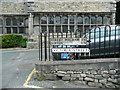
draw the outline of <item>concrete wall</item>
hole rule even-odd
[[[49,80],[58,80],[60,79],[64,81],[75,81],[79,83],[79,84],[83,84],[94,87],[98,87],[113,88],[120,88],[119,86],[120,84],[120,58],[116,58],[112,59],[113,58],[109,59],[109,58],[107,59],[93,59],[85,60],[67,61],[59,61],[49,62],[51,61],[44,62],[40,62],[36,64],[36,69],[37,71],[36,76],[40,78],[41,77],[45,78]]]

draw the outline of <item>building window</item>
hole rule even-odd
[[[78,29],[83,33],[90,31],[88,30],[95,26],[96,28],[96,24],[99,26],[105,24],[110,24],[110,19],[108,14],[102,14],[102,15],[101,17],[101,12],[98,16],[91,14],[85,13],[87,14],[78,13],[78,15],[75,15],[77,16],[71,14],[70,16],[68,13],[68,16],[66,12],[66,14],[59,13],[61,14],[56,13],[56,17],[55,15],[54,17],[52,13],[51,16],[49,12],[49,16],[47,13],[45,16],[45,14],[42,16],[37,16],[39,15],[34,16],[34,24],[33,24],[35,28],[35,30],[37,30],[36,26],[38,26],[40,30],[44,33],[45,31],[49,31],[47,32],[51,33],[55,32],[59,33],[63,32],[64,33],[68,32],[68,28],[70,31],[70,32],[74,32],[75,29]],[[24,19],[23,19],[24,21],[26,20]],[[103,17],[104,15],[104,19]],[[78,18],[75,18],[76,17]]]
[[[26,34],[27,31],[26,31],[28,27],[28,21],[26,24],[26,20],[28,20],[28,17],[24,16],[10,16],[12,17],[8,16],[10,17],[5,17],[6,19],[5,23],[6,33],[10,33],[21,34]],[[4,35],[4,32],[3,33]]]
[[[95,16],[91,16],[91,24],[96,24],[96,17]]]
[[[39,24],[39,19],[40,21],[39,16],[35,16],[33,22],[35,25],[38,24]]]
[[[24,22],[23,18],[19,18],[18,21],[18,25],[20,26],[24,26]]]
[[[109,16],[105,16],[103,19],[104,23],[105,24],[109,25],[110,23],[110,17]]]
[[[66,25],[64,26],[63,27],[63,33],[67,33],[68,31],[68,26]]]
[[[67,16],[63,16],[62,19],[62,24],[68,24],[68,17]]]
[[[56,18],[56,24],[61,24],[61,20],[60,16],[56,16],[55,20]]]
[[[84,33],[90,32],[89,31],[90,27],[89,26],[85,26],[84,29]]]
[[[84,19],[84,24],[90,24],[90,20],[89,17],[85,16]]]
[[[11,32],[11,28],[9,27],[6,28],[7,34],[10,34]]]
[[[100,16],[98,17],[97,18],[97,24],[102,24],[102,17]]]
[[[10,26],[11,24],[11,18],[7,18],[6,21],[6,25]]]
[[[39,26],[35,26],[34,29],[34,34],[38,35],[39,33],[40,35]]]
[[[74,16],[70,16],[69,18],[70,24],[74,24]]]
[[[17,31],[17,27],[13,27],[13,33],[19,33]]]
[[[43,33],[47,31],[47,26],[41,26],[42,32]]]
[[[78,24],[83,24],[83,18],[80,16],[78,16],[77,21]]]
[[[3,34],[3,29],[4,28],[0,27],[0,34]]]
[[[17,19],[16,18],[12,18],[12,25],[15,25],[16,27],[17,23]]]
[[[83,32],[83,26],[81,25],[79,25],[78,28],[80,32]]]
[[[47,18],[48,17],[45,16],[41,17],[41,24],[47,24]]]
[[[54,33],[54,26],[48,26],[49,29],[49,33]]]
[[[25,33],[25,29],[22,27],[19,28],[19,33],[21,34]]]
[[[48,16],[48,24],[54,24],[54,17],[52,16]]]
[[[0,20],[0,26],[4,25],[3,24],[3,20],[1,18]]]
[[[61,26],[56,26],[56,31],[57,33],[61,33]]]
[[[74,32],[74,25],[71,25],[70,28],[70,32]]]

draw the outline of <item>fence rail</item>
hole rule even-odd
[[[65,54],[65,52],[61,53],[54,53],[52,52],[52,48],[57,48],[61,49],[74,48],[78,49],[83,48],[88,48],[90,50],[90,54],[88,53],[83,54],[83,53],[78,52],[70,53],[66,53],[70,58],[70,55],[74,57],[73,58],[69,60],[78,60],[88,58],[97,58],[116,57],[120,57],[120,25],[108,25],[104,26],[96,27],[92,29],[87,31],[87,33],[80,32],[82,31],[78,29],[74,32],[75,33],[69,31],[65,33],[61,32],[61,33],[52,32],[54,33],[44,32],[46,33],[40,33],[38,39],[39,37],[39,60],[44,61],[56,60],[60,60],[61,59],[61,55]],[[87,45],[61,45],[63,44],[57,45],[52,45],[51,43],[51,39],[55,39],[56,38],[86,38],[87,40]],[[71,47],[68,47],[69,46]]]

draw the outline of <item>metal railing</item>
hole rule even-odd
[[[86,48],[90,49],[90,54],[87,53],[83,55],[82,53],[73,53],[71,54],[75,57],[74,58],[73,60],[77,60],[89,58],[109,58],[107,57],[111,58],[111,57],[113,58],[120,57],[120,26],[118,25],[107,25],[105,26],[97,27],[90,30],[83,34],[79,29],[74,32],[71,32],[69,29],[68,32],[64,33],[63,32],[59,33],[54,33],[56,32],[51,33],[47,32],[43,33],[40,33],[38,39],[39,37],[39,60],[43,61],[60,60],[61,54],[64,54],[64,52],[62,53],[58,52],[60,53],[52,53],[52,48],[54,48],[54,47],[55,46],[51,45],[51,41],[50,40],[54,38],[87,38],[87,45],[74,45],[74,48]],[[56,46],[55,48],[58,48],[59,45],[54,45]],[[68,45],[62,45],[60,46],[66,46],[66,49]],[[69,55],[69,51],[67,54],[70,56],[71,52]],[[57,59],[54,57],[58,57]],[[65,47],[61,47],[63,48]]]

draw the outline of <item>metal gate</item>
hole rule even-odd
[[[107,26],[96,27],[92,29],[85,32],[86,33],[81,32],[81,30],[75,30],[75,32],[71,32],[69,29],[66,33],[61,32],[61,33],[52,32],[54,33],[44,32],[43,34],[42,31],[39,35],[39,60],[44,61],[42,60],[46,61],[50,61],[52,60],[53,62],[53,56],[51,50],[52,52],[51,39],[58,38],[87,38],[87,42],[88,44],[83,47],[81,46],[79,47],[84,48],[89,48],[90,50],[90,55],[81,55],[81,57],[77,58],[77,60],[89,58],[100,58],[113,57],[111,58],[116,57],[120,57],[120,26],[118,25],[105,25]]]

